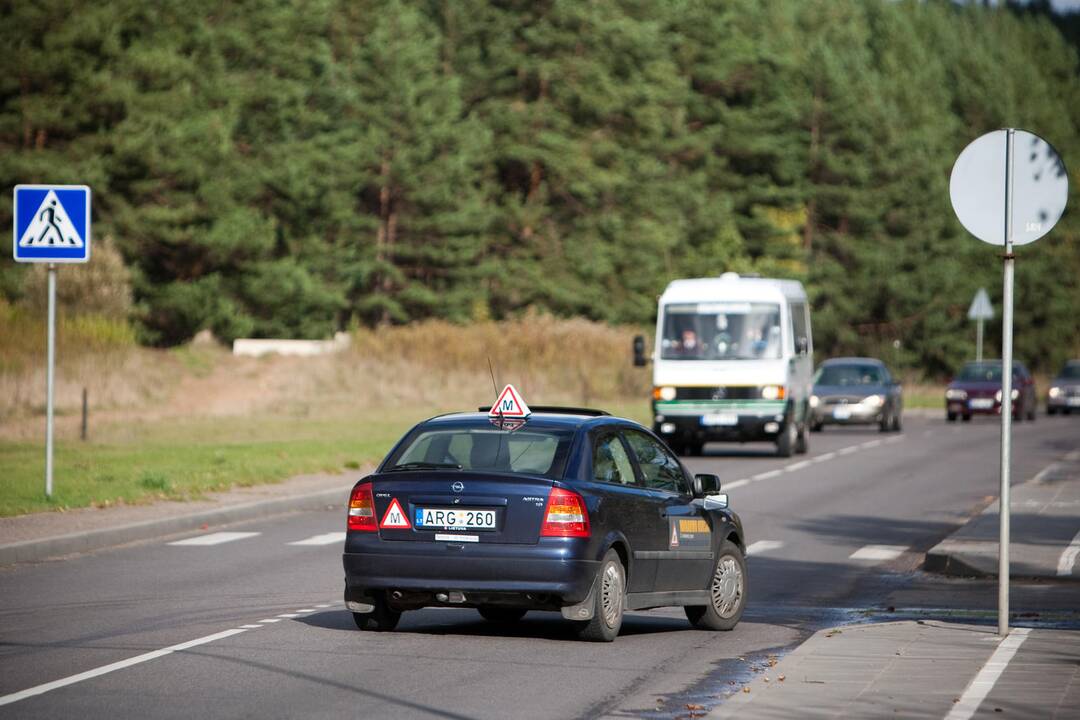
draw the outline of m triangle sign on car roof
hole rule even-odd
[[[530,415],[531,411],[519,393],[513,385],[507,384],[503,390],[489,412],[489,416],[496,418],[500,417],[507,418],[524,418]]]

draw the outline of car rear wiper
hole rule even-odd
[[[458,470],[462,469],[461,464],[449,463],[417,462],[410,462],[391,467],[386,472],[404,471],[411,470],[435,470],[439,469]]]

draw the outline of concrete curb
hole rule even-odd
[[[198,530],[203,525],[222,525],[289,513],[338,507],[344,512],[352,482],[341,487],[303,495],[269,499],[235,505],[157,520],[149,520],[120,526],[9,544],[0,546],[0,566],[23,562],[34,562],[76,553],[83,553],[119,545]]]

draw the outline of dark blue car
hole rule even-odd
[[[557,611],[574,623],[583,639],[611,641],[618,635],[624,610],[682,605],[694,626],[729,631],[739,622],[748,594],[744,535],[739,517],[728,509],[716,475],[691,475],[663,442],[640,424],[597,411],[535,407],[527,419],[499,421],[485,412],[442,415],[419,423],[402,438],[374,473],[358,482],[352,489],[344,554],[345,601],[361,630],[393,630],[403,611],[432,606],[474,608],[492,622],[515,622],[531,610]]]

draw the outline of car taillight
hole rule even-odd
[[[371,482],[366,482],[355,487],[351,494],[349,505],[347,524],[348,530],[365,531],[377,531],[377,524],[375,519],[374,506]]]
[[[553,488],[549,496],[540,535],[544,537],[588,537],[590,533],[588,516],[584,500],[580,495],[575,492],[559,488]]]

